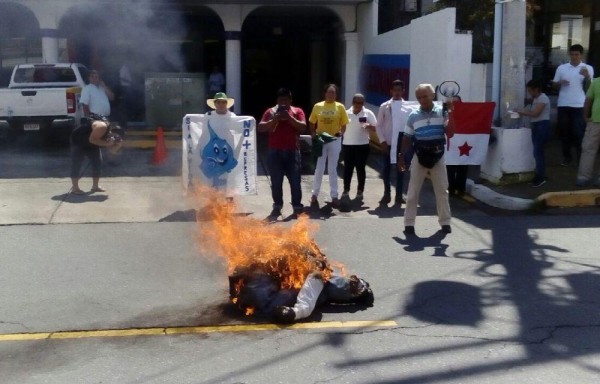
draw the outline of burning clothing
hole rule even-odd
[[[347,277],[333,275],[325,282],[319,272],[308,275],[300,289],[281,289],[277,280],[263,273],[237,274],[229,277],[230,285],[230,296],[233,302],[248,315],[253,314],[255,310],[266,315],[274,316],[277,320],[288,321],[298,320],[310,316],[317,305],[335,304],[372,306],[374,301],[373,294],[368,283],[354,275]]]

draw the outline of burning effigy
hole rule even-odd
[[[318,305],[326,304],[372,306],[375,299],[368,282],[354,275],[348,276],[342,264],[329,261],[311,236],[316,230],[316,225],[310,223],[307,216],[301,215],[293,225],[289,226],[269,224],[248,216],[234,214],[236,206],[220,192],[205,187],[196,191],[202,200],[211,202],[203,210],[204,220],[199,220],[199,241],[203,251],[219,256],[225,260],[229,282],[229,294],[231,302],[246,315],[262,314],[283,322],[290,322],[308,317]]]

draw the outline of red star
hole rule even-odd
[[[467,145],[469,144],[465,141],[463,145],[458,147],[460,154],[459,156],[464,156],[462,155],[469,156],[470,154],[470,150],[474,147]]]

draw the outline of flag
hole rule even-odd
[[[454,123],[454,136],[447,141],[445,160],[446,164],[451,165],[481,165],[486,158],[495,103],[491,102],[454,102],[451,117]]]
[[[183,187],[185,191],[192,189],[196,183],[222,190],[229,195],[248,195],[257,193],[256,182],[257,167],[256,156],[256,123],[254,118],[250,116],[226,116],[213,114],[189,114],[184,117],[182,127],[182,177]]]

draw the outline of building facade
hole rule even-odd
[[[448,65],[451,51],[438,70],[435,59],[421,49],[423,37],[409,35],[415,19],[429,12],[436,0],[289,0],[285,1],[265,0],[143,0],[134,2],[122,0],[0,0],[0,85],[6,87],[13,65],[27,62],[81,62],[89,67],[101,70],[107,83],[119,89],[119,69],[127,62],[135,84],[144,89],[145,74],[159,72],[208,74],[216,66],[226,77],[226,92],[236,100],[235,112],[259,116],[265,107],[273,103],[276,89],[284,85],[293,90],[295,103],[306,109],[322,98],[322,86],[327,83],[340,84],[342,90],[341,101],[348,104],[353,93],[359,91],[378,96],[375,101],[387,96],[386,82],[390,76],[397,76],[409,83],[457,78],[468,84],[475,76],[454,73],[465,70],[462,54],[471,56],[471,48],[464,50],[471,40],[458,35],[452,40],[460,54],[453,57],[456,63]],[[528,76],[551,79],[555,67],[567,59],[566,48],[573,43],[580,43],[588,50],[587,60],[600,72],[600,2],[592,0],[534,0],[539,5],[527,25],[527,54]],[[453,16],[442,20],[443,24],[421,29],[435,34],[453,34],[456,25],[446,30],[446,22],[453,22]]]
[[[26,62],[79,62],[101,71],[107,83],[118,87],[118,70],[126,61],[137,82],[143,82],[144,72],[191,72],[208,74],[216,66],[225,74],[227,93],[236,99],[236,112],[257,113],[273,102],[276,88],[284,86],[294,89],[296,103],[306,106],[321,98],[321,86],[329,82],[340,84],[351,93],[357,90],[358,69],[361,60],[356,27],[361,5],[366,7],[371,5],[359,0],[251,1],[212,1],[192,0],[170,1],[148,0],[135,2],[112,0],[89,1],[85,0],[0,0],[0,85],[6,87],[13,65]]]

